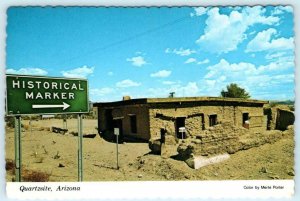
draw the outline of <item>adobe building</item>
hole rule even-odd
[[[255,132],[267,130],[267,115],[264,115],[263,105],[269,102],[258,100],[233,98],[211,97],[194,97],[172,98],[152,98],[130,99],[130,97],[124,97],[122,101],[112,102],[106,102],[94,103],[94,106],[98,108],[98,130],[113,136],[114,128],[119,128],[120,133],[120,137],[135,138],[135,139],[148,140],[152,138],[158,138],[163,139],[166,133],[173,135],[180,139],[183,133],[184,138],[200,134],[209,128],[217,124],[228,122],[235,126],[244,127]],[[180,132],[183,126],[185,129],[185,133]]]

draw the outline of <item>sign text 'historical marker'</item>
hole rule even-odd
[[[87,80],[83,79],[54,78],[50,77],[40,77],[17,75],[6,75],[7,89],[7,115],[37,114],[49,114],[72,113],[85,113],[89,111],[88,92],[88,85]]]

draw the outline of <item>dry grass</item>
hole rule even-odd
[[[23,173],[22,176],[22,181],[29,182],[45,182],[49,181],[49,179],[51,175],[47,173],[38,171],[31,170],[27,170],[25,169],[21,172]]]
[[[51,174],[39,171],[32,170],[28,170],[23,168],[22,171],[22,181],[29,182],[45,182],[49,181]],[[6,171],[8,171],[12,174],[14,175],[15,173],[15,164],[14,160],[8,159],[6,159],[6,166],[5,164]]]

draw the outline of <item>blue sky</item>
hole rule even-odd
[[[156,97],[166,97],[173,91],[177,97],[188,96],[219,96],[221,90],[231,83],[236,83],[247,90],[253,99],[278,100],[294,100],[294,47],[293,14],[292,6],[279,6],[257,7],[208,7],[154,8],[122,8],[48,7],[44,8],[36,7],[27,8],[13,7],[8,10],[6,73],[63,77],[83,77],[88,79],[90,99],[95,102],[121,100],[123,95],[129,95],[133,98]]]

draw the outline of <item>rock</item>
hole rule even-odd
[[[274,179],[279,179],[279,176],[277,175],[270,175],[269,178]]]
[[[262,173],[267,173],[267,169],[264,167],[262,167],[260,171]]]
[[[138,178],[142,178],[143,176],[144,175],[140,174],[139,173]]]
[[[66,166],[61,163],[59,163],[58,167],[64,167]]]
[[[186,179],[190,179],[192,177],[188,174],[184,174],[184,176]]]
[[[195,167],[195,163],[194,158],[190,158],[186,160],[185,161],[185,162],[189,167],[194,169]]]
[[[150,139],[148,144],[150,149],[151,150],[153,154],[160,154],[161,152],[161,144],[160,139]]]
[[[295,172],[292,170],[287,173],[287,174],[291,176],[295,176]]]
[[[177,154],[177,147],[176,143],[175,145],[168,145],[163,143],[161,147],[161,154],[162,158],[167,159],[165,158],[170,158],[172,156]]]
[[[172,175],[169,174],[165,175],[165,178],[168,180],[172,179],[171,178],[171,176]]]
[[[165,138],[165,144],[168,145],[176,145],[177,143],[175,137],[172,135],[166,135]]]
[[[142,158],[140,161],[140,164],[144,164],[145,162],[144,158],[143,160]]]

